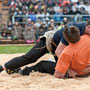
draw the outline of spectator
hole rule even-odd
[[[81,20],[82,17],[80,15],[82,14],[77,7],[75,14],[76,14],[75,19],[75,21]]]
[[[75,14],[82,14],[77,7],[76,10]]]
[[[9,14],[9,19],[12,23],[12,18],[14,14],[15,10],[13,7],[11,9],[10,7]]]
[[[9,20],[7,24],[8,30],[12,30],[12,26],[13,27],[11,20],[10,22]]]
[[[86,5],[85,10],[88,11],[89,15],[90,13],[90,0]]]
[[[33,28],[34,32],[33,32],[35,36],[37,43],[39,40],[36,33],[39,29],[40,28],[36,25],[38,24],[34,24]]]
[[[54,11],[57,12],[61,9],[60,8],[57,3],[56,3],[54,7]]]
[[[48,29],[45,23],[43,23],[42,26],[44,32],[48,31]]]
[[[80,6],[79,4],[78,8],[80,11],[80,8],[85,8],[85,6],[83,2],[80,2]]]
[[[71,7],[69,11],[67,14],[70,15],[74,15],[75,14],[72,9]]]
[[[34,10],[34,6],[32,2],[29,7],[29,11],[33,11]]]
[[[47,28],[49,24],[50,24],[49,19],[50,18],[46,18],[45,22],[44,22],[46,26]]]
[[[44,31],[42,25],[41,25],[39,29],[40,30],[37,30],[36,34],[37,40],[41,37],[39,36],[43,36],[45,32]]]
[[[13,0],[9,0],[8,2],[8,6],[10,6],[10,5]],[[16,2],[16,0],[13,1]]]
[[[72,3],[77,3],[79,1],[77,0],[71,0]]]
[[[9,10],[9,14],[12,13],[16,12],[15,11],[14,7],[11,7]]]
[[[58,22],[62,22],[63,18],[63,13],[61,8],[59,11],[55,13],[54,20],[54,21]],[[62,16],[59,16],[60,15]]]
[[[55,13],[54,8],[52,7],[50,7],[49,10],[50,15],[54,15]]]
[[[11,2],[9,6],[9,8],[13,7],[16,8],[16,5],[14,0],[11,0]]]
[[[23,10],[22,13],[23,16],[24,14],[24,17],[22,17],[22,21],[25,23],[26,23],[28,18],[28,14],[27,10]]]
[[[63,18],[64,25],[68,23],[68,21],[66,17]]]
[[[22,3],[18,0],[16,2],[16,7],[20,9],[18,10],[22,10]]]
[[[64,0],[63,3],[63,5],[69,5],[70,3],[70,1],[68,0]]]
[[[31,19],[28,19],[27,22],[27,26],[31,26]]]
[[[22,12],[18,9],[20,8],[16,8],[16,12],[15,10],[14,15],[18,15],[19,17],[17,17],[14,19],[18,22],[20,22],[22,18],[21,19],[20,15],[22,15]]]
[[[33,32],[34,32],[32,28],[28,26],[27,27],[23,32],[24,39],[26,43],[34,43],[36,40],[35,36]]]
[[[15,26],[13,26],[12,37],[13,40],[23,39],[23,33],[22,35],[23,30],[21,26],[18,22],[15,22]]]
[[[36,16],[34,12],[33,11],[31,15],[29,12],[29,17],[27,17],[33,21],[36,21]]]
[[[61,22],[59,27],[56,29],[59,30],[65,26],[63,22]]]
[[[42,19],[41,12],[39,11],[37,11],[37,17],[36,15],[37,19]]]
[[[77,7],[77,4],[75,3],[73,3],[72,7],[71,7],[73,12],[75,12]]]
[[[49,8],[50,7],[53,7],[53,2],[54,4],[53,0],[48,0],[47,4]]]
[[[54,24],[54,20],[52,18],[50,21],[51,26],[53,29],[51,30],[57,30]]]
[[[67,15],[68,14],[68,10],[65,6],[63,9],[63,15]]]
[[[3,24],[1,30],[1,36],[3,39],[7,39],[7,35],[8,29],[7,24]]]
[[[33,29],[33,27],[35,23],[36,22],[32,20],[31,22],[31,26]]]
[[[81,14],[84,15],[85,15],[86,11],[85,8],[81,7],[83,8],[80,8],[80,11],[82,11]]]
[[[54,23],[50,23],[48,26],[48,31],[52,30],[56,30],[53,24]]]
[[[25,3],[22,7],[22,10],[28,10],[28,8]]]
[[[42,15],[43,20],[44,22],[47,17],[49,20],[50,15],[48,11],[45,9],[44,8],[44,13],[43,11]]]

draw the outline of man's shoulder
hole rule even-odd
[[[81,39],[84,39],[88,41],[90,38],[90,36],[87,34],[85,34],[81,36]]]
[[[63,51],[63,53],[69,56],[71,56],[73,54],[73,50],[71,46],[69,45],[65,47]]]

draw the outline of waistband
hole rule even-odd
[[[58,46],[56,44],[52,39],[51,43],[56,47]]]

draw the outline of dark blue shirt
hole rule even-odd
[[[64,39],[63,34],[64,28],[61,29],[55,33],[53,37],[53,41],[58,45],[60,41],[65,45],[68,45],[68,42]],[[84,23],[71,23],[67,25],[71,26],[72,25],[78,27],[80,31],[80,35],[83,35],[85,30],[86,24]]]

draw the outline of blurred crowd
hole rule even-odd
[[[62,28],[65,24],[69,23],[68,21],[70,20],[74,22],[78,22],[79,19],[84,22],[88,20],[90,17],[90,0],[9,0],[8,4],[9,8],[9,19],[7,25],[5,24],[1,26],[2,28],[0,36],[0,38],[9,39],[14,39],[12,40],[20,39],[24,39],[26,43],[31,43],[38,42],[41,35],[42,36],[46,31],[53,30],[58,30]],[[13,15],[19,16],[19,17],[15,17],[15,22],[14,24],[12,23]],[[65,15],[75,15],[74,20],[73,18],[64,16]],[[6,27],[7,28],[8,32],[3,32]],[[85,15],[82,19],[81,15]],[[60,15],[61,15],[61,17],[57,16]],[[25,17],[21,17],[21,16],[25,15],[23,16]],[[26,23],[21,23],[24,22]],[[59,23],[56,23],[57,22]]]
[[[38,19],[43,20],[41,21],[45,21],[47,17],[49,19],[53,18],[54,20],[55,21],[63,21],[63,16],[61,18],[54,15],[75,15],[79,14],[80,15],[89,15],[90,13],[90,0],[9,0],[9,4],[8,4],[10,9],[9,12],[11,22],[12,20],[12,16],[15,15],[23,15],[27,16],[23,18],[21,17],[16,17],[15,20],[18,21],[24,21],[28,19],[26,18],[30,18],[31,20],[36,21]],[[55,16],[53,17],[51,16],[53,15]],[[77,19],[74,20],[77,21]],[[84,17],[83,20],[85,19]],[[29,14],[29,17],[28,16]]]
[[[4,23],[1,27],[1,31],[0,38],[3,39],[8,39],[17,40],[21,40],[21,39],[25,40],[26,43],[31,43],[38,42],[40,37],[40,36],[45,35],[43,34],[47,31],[53,30],[57,30],[63,27],[64,27],[64,23],[62,21],[61,26],[59,23],[56,28],[56,25],[55,27],[54,21],[52,18],[49,22],[47,19],[46,23],[39,20],[38,22],[33,21],[30,19],[28,19],[27,24],[22,24],[24,25],[19,24],[19,22],[15,22],[15,23],[13,26],[12,23],[9,21],[7,25],[5,24]]]

